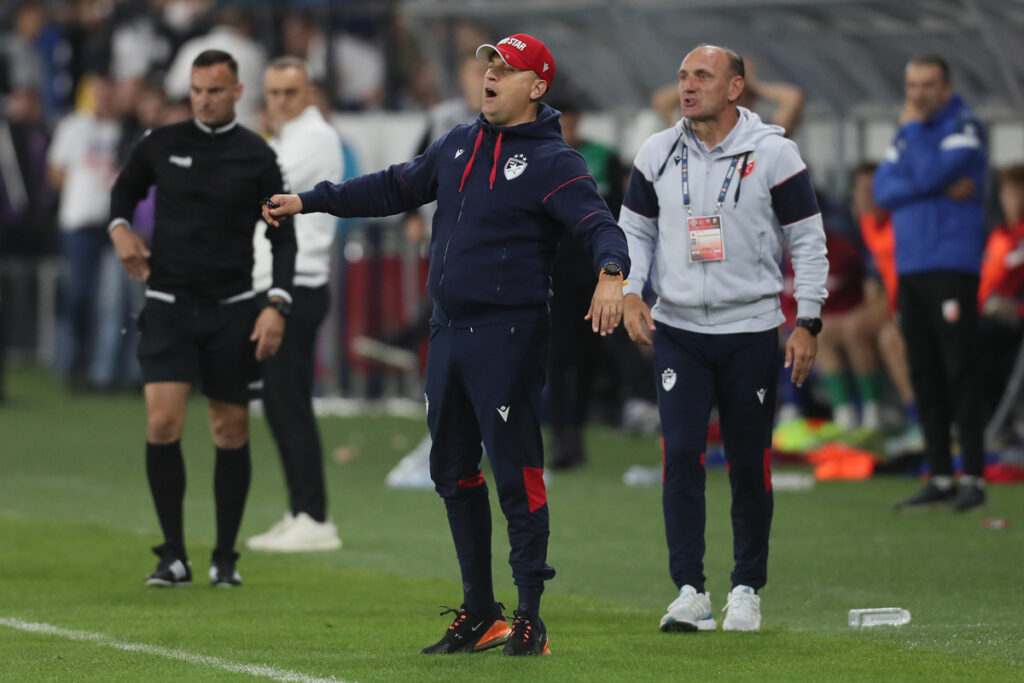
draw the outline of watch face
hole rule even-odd
[[[613,276],[621,274],[621,270],[618,265],[611,263],[603,265],[602,273]]]

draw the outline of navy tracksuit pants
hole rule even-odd
[[[480,468],[482,441],[490,460],[501,507],[507,520],[510,549],[509,561],[519,593],[519,609],[536,615],[544,583],[556,573],[546,562],[549,520],[543,476],[543,449],[540,422],[540,408],[549,340],[550,323],[546,312],[519,321],[470,327],[432,325],[425,386],[428,424],[433,442],[430,457],[431,478],[444,501],[463,578],[465,606],[472,612],[489,614],[494,607],[491,573],[491,522],[487,486]]]
[[[678,588],[688,584],[700,592],[704,591],[703,559],[705,551],[705,454],[709,416],[713,404],[717,402],[732,494],[731,514],[734,540],[734,568],[731,585],[746,585],[759,590],[766,582],[769,534],[773,507],[770,470],[772,425],[774,417],[780,356],[776,328],[762,332],[711,335],[684,331],[657,322],[654,344],[658,402],[664,439],[663,503],[671,576]]]

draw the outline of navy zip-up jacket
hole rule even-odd
[[[304,213],[327,212],[340,217],[382,216],[400,213],[437,199],[430,248],[429,292],[435,304],[434,323],[459,327],[516,320],[545,311],[550,292],[552,266],[562,229],[570,229],[580,234],[592,253],[595,272],[611,261],[621,266],[624,278],[630,269],[626,238],[602,199],[584,161],[562,138],[558,111],[541,102],[536,121],[510,127],[492,127],[481,114],[474,124],[456,126],[413,160],[337,184],[324,181],[300,195]]]
[[[948,104],[928,121],[907,123],[900,128],[874,178],[873,191],[875,202],[891,211],[896,245],[897,274],[951,270],[978,275],[984,246],[983,192],[987,161],[984,135],[980,124],[959,96],[954,95]],[[970,176],[976,187],[973,197],[966,201],[957,201],[945,195],[947,188],[956,181]]]

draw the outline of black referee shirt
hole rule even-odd
[[[253,238],[261,198],[289,191],[274,151],[255,133],[235,123],[213,130],[193,120],[154,129],[138,142],[113,186],[111,201],[112,222],[121,219],[130,222],[138,202],[146,196],[150,186],[156,185],[155,227],[152,240],[148,286],[154,290],[202,301],[218,301],[252,290]],[[273,287],[289,293],[294,273],[297,247],[293,223],[289,219],[266,231],[273,250]]]

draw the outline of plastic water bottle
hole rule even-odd
[[[911,615],[908,610],[896,607],[881,608],[850,609],[848,615],[848,619],[850,627],[870,627],[884,625],[900,626],[911,622]]]

